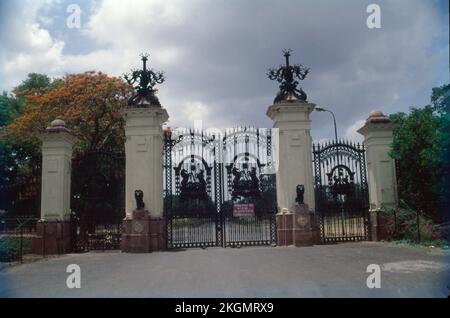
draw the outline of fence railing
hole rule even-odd
[[[0,262],[5,262],[18,261],[23,262],[23,255],[31,252],[31,247],[32,241],[36,234],[36,226],[38,219],[34,218],[17,217],[15,218],[4,218],[0,219]]]

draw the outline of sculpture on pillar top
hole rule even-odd
[[[296,202],[299,204],[304,204],[304,190],[305,192],[304,185],[297,185],[296,188]]]
[[[141,210],[143,209],[145,205],[143,201],[143,191],[141,190],[135,190],[135,194],[136,206],[137,210]]]
[[[279,103],[284,101],[291,102],[299,101],[303,102],[307,102],[307,96],[301,87],[296,88],[299,83],[294,79],[304,80],[306,76],[309,72],[309,68],[307,68],[302,65],[290,65],[289,58],[292,51],[289,49],[283,51],[285,58],[286,65],[280,65],[278,69],[269,69],[267,75],[270,80],[275,80],[280,83],[280,90],[274,100],[274,103]]]
[[[143,63],[143,67],[142,70],[132,70],[130,74],[125,74],[124,77],[127,82],[132,85],[135,91],[133,95],[129,98],[128,103],[129,107],[145,108],[153,106],[156,107],[161,107],[160,103],[156,95],[157,89],[153,87],[157,84],[161,84],[165,81],[164,72],[157,72],[152,69],[147,69],[148,54],[141,54],[141,59]]]

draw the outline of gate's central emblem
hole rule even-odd
[[[252,196],[258,196],[260,193],[259,184],[259,180],[257,175],[257,171],[256,167],[249,168],[247,163],[243,163],[243,169],[241,170],[235,167],[232,168],[232,173],[234,177],[233,182],[233,189],[232,194],[233,198],[237,198],[239,196],[245,197]]]
[[[181,177],[180,198],[183,201],[189,198],[204,200],[206,201],[208,198],[206,190],[206,183],[204,175],[204,170],[202,169],[197,173],[195,165],[191,165],[191,171],[187,171],[186,169],[182,169],[180,172]]]
[[[330,173],[327,173],[329,184],[330,187],[334,196],[341,195],[351,195],[354,191],[355,185],[354,181],[354,177],[355,173],[353,172],[347,167],[343,165],[338,165],[332,169]]]

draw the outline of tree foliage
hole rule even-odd
[[[7,126],[5,130],[6,138],[22,145],[27,145],[31,155],[38,153],[40,144],[38,136],[56,118],[64,120],[66,125],[79,140],[75,148],[77,153],[89,150],[103,149],[107,148],[117,150],[123,148],[124,134],[123,129],[124,123],[120,111],[126,104],[126,97],[130,91],[129,85],[119,78],[111,77],[99,72],[88,72],[80,74],[72,74],[42,86],[30,88],[22,86],[17,87],[15,92],[24,98],[24,113]]]
[[[11,138],[7,138],[5,131],[7,126],[24,113],[24,103],[26,95],[32,93],[37,94],[53,85],[51,79],[46,75],[34,73],[30,73],[24,81],[13,90],[13,94],[7,94],[5,91],[0,97],[0,180],[0,185],[4,185],[13,183],[22,175],[30,175],[26,168],[28,159],[30,159],[29,154],[31,149],[27,149],[25,145],[21,145]]]
[[[125,106],[131,89],[129,85],[119,78],[111,77],[99,72],[88,72],[80,74],[72,74],[53,80],[42,74],[29,74],[27,78],[13,90],[13,94],[9,95],[5,93],[0,97],[0,123],[1,127],[0,150],[0,186],[3,190],[1,200],[9,202],[2,202],[0,209],[25,210],[21,207],[17,208],[17,202],[20,191],[30,192],[15,185],[39,184],[41,160],[41,153],[39,136],[52,121],[57,118],[65,121],[67,126],[78,139],[74,149],[75,155],[80,155],[88,151],[104,149],[122,151],[124,146],[124,121],[119,111]],[[38,198],[33,201],[32,206],[37,206]]]
[[[397,161],[398,173],[398,185],[399,197],[413,207],[420,210],[423,214],[441,222],[445,211],[445,198],[448,194],[448,112],[449,100],[448,95],[450,84],[433,89],[431,104],[421,108],[411,108],[409,114],[397,113],[390,116],[392,121],[397,125],[394,131],[394,139],[391,152],[391,156]]]
[[[44,74],[34,73],[30,73],[24,81],[16,87],[14,88],[13,92],[16,97],[21,100],[30,94],[38,95],[42,94],[49,89],[51,89],[57,85],[58,80],[53,80]]]

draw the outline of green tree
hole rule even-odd
[[[431,103],[435,111],[440,114],[447,113],[449,113],[448,112],[450,108],[450,84],[449,84],[433,88],[432,90]]]
[[[44,93],[49,89],[54,88],[60,81],[54,81],[44,74],[34,73],[30,73],[24,81],[16,87],[14,88],[13,92],[16,97],[21,99],[27,97],[25,96],[31,94],[36,95],[40,95]]]
[[[23,105],[18,99],[11,95],[8,95],[7,92],[3,92],[0,96],[0,129],[3,129],[7,125],[15,118],[21,114],[23,110]]]
[[[37,95],[41,95],[47,90],[57,86],[57,82],[53,82],[47,75],[35,73],[30,73],[24,81],[13,89],[13,94],[8,95],[5,91],[0,97],[0,185],[10,184],[16,182],[21,176],[26,177],[29,173],[30,168],[28,163],[30,158],[30,155],[33,151],[32,146],[23,143],[19,143],[14,139],[6,137],[6,127],[25,113],[25,99],[28,94]]]
[[[433,88],[431,100],[431,104],[434,110],[437,114],[440,122],[439,127],[440,139],[441,137],[440,146],[440,160],[442,167],[440,173],[440,178],[439,182],[441,186],[443,199],[444,210],[445,212],[444,217],[446,221],[450,221],[450,112],[449,114],[450,106],[450,83],[439,87]]]
[[[23,103],[19,99],[12,95],[9,95],[5,91],[0,97],[0,186],[10,183],[17,177],[18,163],[14,155],[14,151],[10,142],[4,138],[4,131],[6,126],[11,123],[14,119],[22,114],[23,110]]]
[[[22,143],[13,138],[8,138],[5,129],[26,112],[26,96],[30,94],[37,95],[43,94],[47,90],[57,86],[57,81],[53,81],[47,76],[43,74],[31,73],[27,77],[20,85],[13,89],[12,94],[3,93],[0,97],[0,208],[9,211],[19,209],[21,213],[27,213],[24,211],[29,209],[36,210],[39,201],[38,195],[30,200],[24,198],[22,192],[29,194],[30,186],[24,186],[25,182],[33,187],[38,181],[39,169],[40,165],[32,161],[33,146],[26,143]]]
[[[437,221],[442,221],[445,209],[445,197],[448,192],[446,185],[448,178],[448,95],[450,84],[433,89],[431,104],[421,108],[411,108],[409,114],[399,113],[391,115],[391,120],[397,125],[394,131],[394,139],[391,152],[391,156],[397,161],[398,171],[398,185],[399,197],[426,216],[430,217]]]

